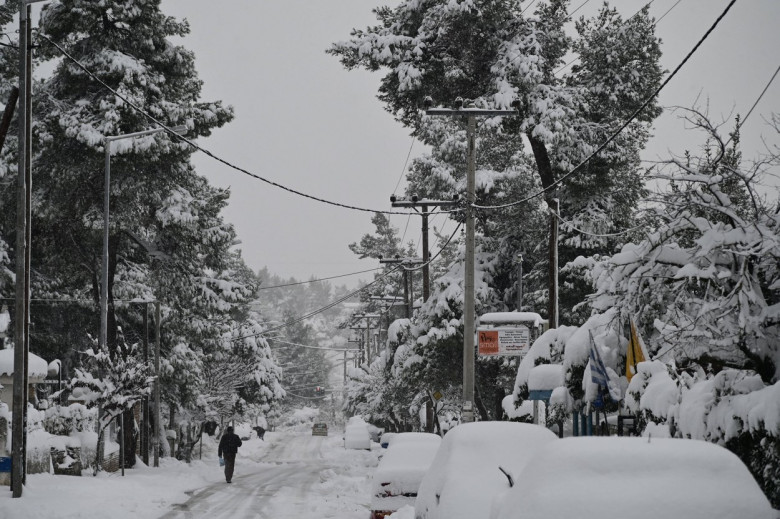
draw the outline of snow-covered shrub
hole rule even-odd
[[[743,370],[727,369],[713,375],[700,371],[693,374],[677,373],[672,365],[666,365],[658,361],[640,363],[628,389],[626,403],[629,410],[641,417],[639,429],[648,429],[657,425],[668,426],[671,436],[703,440],[724,445],[738,455],[749,468],[775,507],[780,503],[780,449],[780,382],[767,386],[756,373]]]
[[[51,434],[67,436],[74,432],[93,431],[95,428],[95,422],[97,417],[97,413],[96,409],[90,409],[80,403],[75,403],[67,406],[56,405],[45,410],[45,417],[43,423],[44,429]]]

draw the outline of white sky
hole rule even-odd
[[[203,100],[220,100],[235,107],[236,120],[199,143],[212,152],[254,173],[317,197],[371,209],[390,210],[389,195],[403,192],[403,182],[396,192],[412,142],[407,130],[394,121],[375,97],[381,73],[344,70],[335,57],[324,54],[332,42],[347,39],[352,28],[363,28],[376,22],[371,11],[381,0],[246,0],[215,3],[207,0],[162,0],[164,12],[190,21],[192,32],[182,43],[196,54],[198,71],[204,83]],[[272,273],[299,279],[334,276],[378,267],[376,260],[359,260],[346,246],[372,230],[371,214],[333,207],[284,192],[220,164],[200,153],[193,158],[197,168],[217,186],[230,186],[232,193],[225,217],[236,226],[245,260],[254,270],[267,266]],[[661,94],[661,104],[687,106],[709,99],[710,114],[715,118],[727,117],[733,112],[746,113],[780,64],[777,51],[780,46],[780,3],[776,0],[740,0],[695,55]],[[654,0],[650,12],[657,18],[676,6],[657,26],[663,42],[662,66],[671,72],[727,6],[728,0],[680,0]],[[695,146],[675,116],[667,111],[656,123],[656,136],[644,157],[654,159]],[[753,155],[759,135],[771,136],[762,117],[780,106],[780,78],[776,79],[742,130],[746,158]],[[647,0],[620,0],[615,3],[627,18]],[[420,242],[419,218],[411,218],[404,242]],[[602,2],[589,0],[576,16],[594,13]],[[393,215],[391,222],[404,233],[409,217]],[[369,279],[371,274],[334,280],[354,287],[358,279]],[[414,142],[412,157],[424,152],[423,146]],[[432,225],[440,227],[444,219],[432,220]],[[586,1],[573,0],[572,9]]]

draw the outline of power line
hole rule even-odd
[[[328,310],[357,295],[380,281],[384,280],[392,274],[399,270],[399,268],[394,268],[378,278],[357,290],[351,292],[327,305],[295,319],[292,319],[278,326],[267,329],[261,332],[235,338],[229,342],[233,342],[249,338],[261,336],[274,331],[288,327],[303,321],[313,316]]]
[[[682,0],[677,0],[677,2],[670,7],[663,15],[656,20],[656,25],[674,9]]]
[[[565,180],[579,171],[593,158],[606,148],[650,103],[672,79],[687,62],[725,16],[737,0],[731,0],[725,9],[682,61],[666,79],[662,83],[651,96],[649,96],[637,110],[603,143],[599,147],[576,166],[567,173],[555,181],[549,186],[539,192],[517,201],[505,204],[490,206],[482,206],[475,204],[471,206],[477,209],[503,209],[516,206],[543,195],[559,185]]]
[[[80,62],[59,45],[43,34],[38,33],[39,36],[58,49],[65,57],[76,65],[92,78],[123,101],[134,110],[166,131],[169,135],[179,139],[195,149],[228,167],[270,185],[299,196],[329,205],[363,212],[406,215],[411,213],[381,210],[359,207],[329,200],[305,193],[276,182],[238,166],[218,156],[187,138],[176,133],[169,127],[108,85]]]
[[[397,191],[407,167],[416,138],[413,135],[412,140],[406,159],[402,170],[397,183],[393,192],[395,194]]]
[[[780,64],[775,71],[771,78],[757,98],[744,118],[742,118],[737,128],[738,131],[744,125],[746,121],[758,104],[770,86],[777,76],[780,71]],[[727,146],[730,143],[733,138],[734,137],[730,137],[726,143]]]
[[[278,339],[273,339],[272,342],[311,349],[325,350],[337,352],[352,351],[357,351],[357,348],[335,348],[316,346],[307,345],[299,343],[291,342]]]
[[[381,270],[381,266],[380,268],[369,269],[362,271],[322,278],[306,281],[296,282],[285,284],[271,286],[265,287],[260,287],[256,290],[266,290],[300,285],[324,281],[334,279],[352,276],[375,271]]]
[[[435,255],[428,260],[428,262],[412,267],[401,267],[406,271],[412,271],[421,270],[424,266],[429,265],[439,256],[440,256],[461,228],[463,224],[459,223],[455,230],[450,236],[447,241],[439,250],[436,255]]]

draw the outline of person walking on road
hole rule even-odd
[[[234,429],[232,426],[228,426],[225,433],[221,439],[218,448],[218,457],[222,459],[224,454],[224,471],[227,484],[231,482],[234,470],[236,454],[239,447],[242,446],[242,442],[239,436],[234,433]]]

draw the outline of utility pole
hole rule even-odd
[[[401,258],[399,255],[392,259],[384,259],[380,255],[379,260],[380,264],[400,264],[403,270],[404,281],[404,299],[406,303],[406,318],[410,320],[413,312],[413,281],[412,276],[409,275],[411,269],[418,265],[423,264],[423,260],[419,258]]]
[[[517,110],[503,110],[481,109],[470,107],[463,108],[464,102],[462,98],[455,99],[455,109],[432,108],[432,99],[427,96],[425,100],[426,115],[433,116],[444,116],[465,118],[467,122],[467,144],[468,151],[467,166],[466,219],[464,294],[464,338],[463,361],[463,388],[462,421],[469,422],[474,421],[474,389],[475,367],[475,302],[474,281],[475,259],[475,230],[474,205],[476,200],[475,189],[476,149],[476,117],[499,117],[517,115]]]
[[[559,315],[558,294],[558,228],[559,202],[559,198],[553,198],[549,203],[549,208],[551,212],[550,242],[549,249],[550,275],[550,291],[548,305],[548,321],[550,329],[557,328]]]
[[[12,456],[11,488],[14,499],[22,496],[22,485],[26,483],[26,463],[29,341],[30,301],[31,223],[31,147],[32,61],[30,52],[31,30],[31,4],[43,0],[20,0],[19,59],[19,106],[18,123],[19,131],[17,219],[16,281],[15,336],[14,367],[13,375]]]
[[[155,403],[154,410],[155,415],[154,420],[153,442],[154,454],[154,467],[159,467],[159,435],[161,428],[160,381],[160,358],[161,332],[161,313],[160,302],[156,300],[155,305],[155,373],[154,396]]]
[[[141,445],[142,459],[145,465],[149,466],[149,441],[150,429],[149,424],[150,420],[149,403],[149,396],[145,395],[142,401],[142,409],[143,415],[142,419],[143,425],[141,429]],[[144,365],[148,367],[149,359],[149,301],[143,303],[143,327],[144,331],[143,340],[143,353]]]
[[[400,303],[401,297],[399,296],[370,296],[370,300],[379,302],[382,307],[380,313],[384,312],[386,319],[386,326],[384,327],[385,339],[385,351],[389,354],[388,336],[387,333],[391,324],[390,309],[394,306],[405,303]],[[381,332],[380,334],[380,343],[382,339]]]
[[[518,312],[522,311],[524,293],[523,292],[523,255],[519,252],[515,258],[515,262],[518,267],[518,282],[517,295],[516,308]]]
[[[423,255],[422,259],[423,287],[423,301],[427,301],[430,295],[430,267],[429,269],[430,255],[428,225],[429,207],[451,207],[459,204],[458,195],[455,195],[452,200],[439,200],[421,199],[416,195],[412,195],[411,200],[399,199],[393,194],[390,198],[392,208],[413,208],[416,212],[418,207],[421,208],[422,224],[422,241]]]

